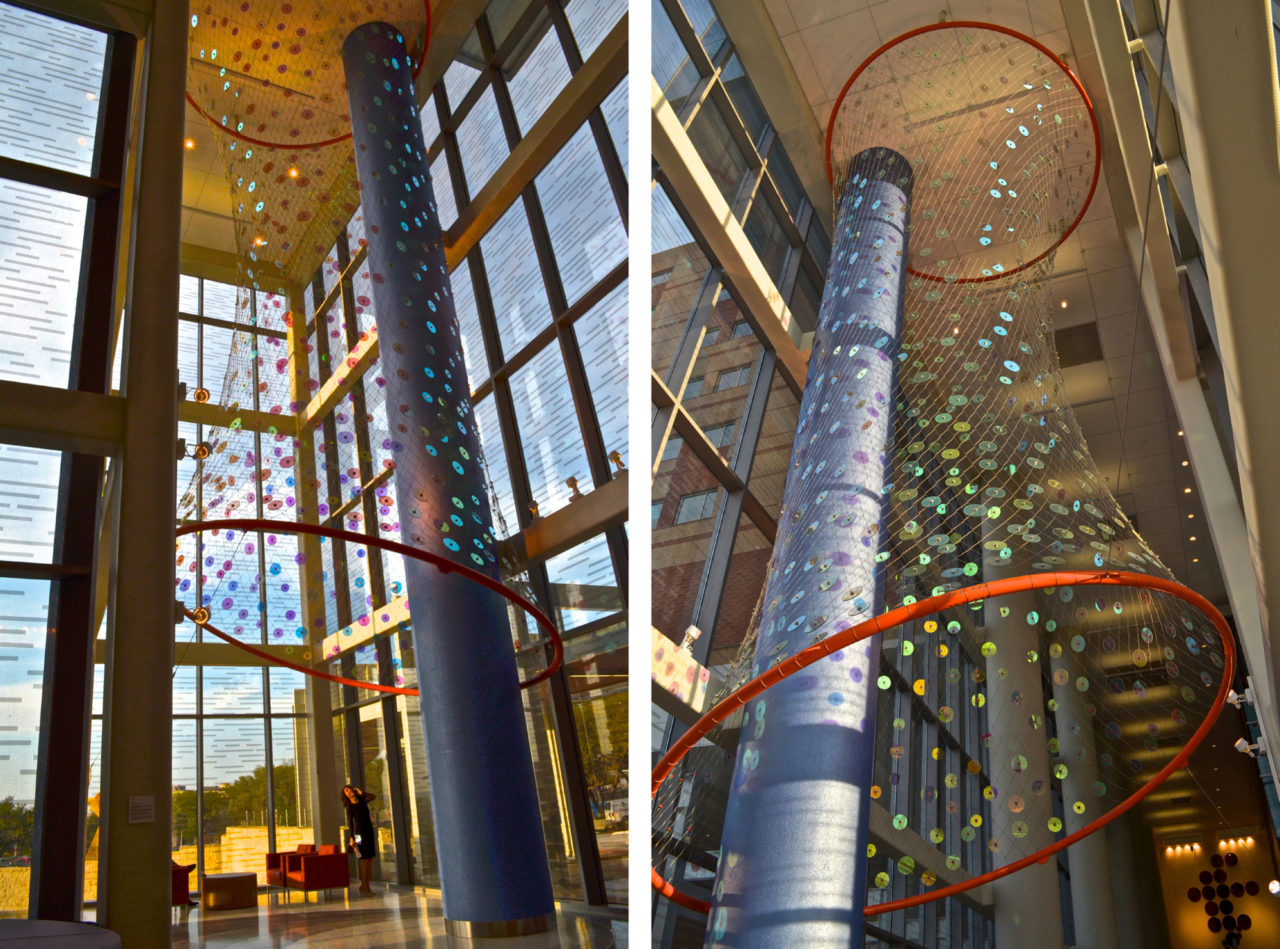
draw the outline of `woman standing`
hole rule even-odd
[[[372,863],[377,851],[375,833],[368,805],[369,802],[375,799],[375,795],[350,785],[345,785],[343,791],[348,821],[348,849],[356,852],[359,862],[360,894],[371,896],[373,892],[370,886]]]

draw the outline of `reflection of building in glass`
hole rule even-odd
[[[937,21],[937,12],[901,3],[864,10],[665,0],[654,7],[653,386],[654,624],[672,645],[656,644],[673,673],[685,667],[669,655],[690,623],[706,632],[689,647],[709,672],[712,693],[748,629],[775,536],[788,526],[777,522],[819,294],[827,269],[831,195],[822,161],[822,131],[841,83],[856,64],[894,36]],[[1227,294],[1201,276],[1220,265],[1200,252],[1206,219],[1190,209],[1192,193],[1215,194],[1194,145],[1171,133],[1170,104],[1220,71],[1191,39],[1168,37],[1172,73],[1160,65],[1166,30],[1158,5],[1089,4],[1089,19],[1045,5],[986,14],[1062,53],[1104,104],[1103,135],[1122,139],[1129,168],[1105,151],[1102,188],[1077,232],[1059,251],[1049,327],[1061,359],[1064,387],[1102,476],[1154,552],[1179,579],[1234,616],[1250,675],[1269,683],[1253,714],[1262,733],[1272,729],[1274,699],[1251,578],[1267,568],[1239,544],[1250,509],[1229,485],[1240,475],[1220,446],[1239,434],[1241,404],[1224,384],[1234,370],[1222,368]],[[958,616],[945,657],[935,653],[924,629],[887,636],[879,682],[867,903],[884,903],[919,891],[924,867],[940,883],[949,867],[927,863],[935,833],[957,836],[970,818],[960,855],[966,868],[1001,866],[1000,835],[1019,831],[1005,799],[986,796],[1015,728],[989,706],[942,704],[936,695],[952,682],[982,682],[989,702],[1014,701],[984,643],[999,641],[1004,618],[989,606]],[[1251,795],[1231,793],[1258,780],[1257,771],[1207,745],[1190,762],[1193,775],[1231,769],[1240,783],[1199,786],[1190,773],[1177,773],[1140,809],[1048,863],[1049,884],[1023,893],[1016,907],[968,894],[867,920],[867,945],[991,945],[998,927],[1033,903],[1047,920],[1060,916],[1063,945],[1164,944],[1210,939],[1204,920],[1186,921],[1184,886],[1161,904],[1147,881],[1177,879],[1173,858],[1214,837],[1223,820],[1260,829],[1271,826]],[[655,806],[655,866],[681,890],[708,900],[724,854],[719,834],[738,736],[736,718],[692,751],[683,782]],[[709,703],[672,680],[653,714],[655,752],[668,748]],[[715,944],[707,917],[658,899],[654,942],[673,946]],[[1042,802],[1060,826],[1072,826],[1071,776],[1047,784]],[[950,505],[928,518],[930,536],[963,535],[968,517]],[[1143,765],[1172,756],[1176,742],[1144,732]],[[1063,709],[1058,660],[1045,652],[1045,695]],[[900,822],[921,836],[909,862],[890,844]],[[1055,747],[1068,751],[1076,735],[1052,712],[1045,723]],[[1232,317],[1251,327],[1259,301],[1232,295]],[[913,576],[890,579],[892,596],[928,595]],[[1115,901],[1115,922],[1098,928],[1088,909]],[[1256,49],[1249,70],[1270,75],[1270,55]],[[962,801],[961,814],[934,813],[942,799]],[[1256,901],[1248,911],[1256,921],[1270,915],[1269,905]],[[1158,284],[1139,299],[1137,273]],[[1163,169],[1151,182],[1144,146]],[[1217,727],[1243,728],[1229,713]],[[1202,546],[1214,520],[1214,551]],[[1144,35],[1145,53],[1126,44]],[[1014,599],[1020,617],[1032,608]]]
[[[164,24],[140,14],[112,38],[89,10],[83,28],[3,6],[5,67],[3,233],[13,248],[0,292],[14,345],[0,355],[3,382],[76,389],[43,416],[7,429],[0,456],[1,587],[9,587],[0,646],[19,641],[17,662],[0,664],[0,698],[18,709],[0,740],[0,795],[46,817],[45,855],[95,843],[84,866],[84,898],[104,893],[96,917],[144,942],[168,923],[165,906],[124,905],[123,873],[163,843],[118,815],[130,796],[164,793],[168,852],[204,873],[263,869],[263,852],[341,840],[340,786],[348,781],[373,790],[380,880],[439,886],[419,699],[336,686],[252,658],[185,621],[176,625],[173,652],[129,654],[128,631],[170,623],[174,596],[240,642],[357,680],[429,689],[431,670],[416,665],[400,560],[369,549],[264,530],[187,536],[163,553],[176,567],[172,592],[139,574],[124,592],[111,584],[145,559],[146,531],[174,510],[119,518],[173,489],[178,518],[247,517],[318,522],[399,539],[400,499],[387,475],[394,433],[388,429],[383,362],[369,340],[375,320],[360,208],[325,204],[319,179],[343,195],[355,172],[323,151],[284,152],[278,180],[256,182],[255,199],[285,198],[310,229],[271,280],[247,273],[277,251],[272,232],[251,233],[253,202],[232,206],[226,165],[250,162],[249,150],[174,99],[168,132],[139,124],[137,154],[125,139],[135,37]],[[565,639],[565,670],[522,696],[556,898],[598,904],[625,901],[626,812],[603,813],[625,783],[626,605],[626,26],[617,0],[533,0],[442,10],[418,97],[504,568],[510,582],[557,620]],[[171,275],[177,296],[144,306],[145,292],[108,283],[127,241],[85,232],[86,210],[100,210],[129,155],[157,164],[138,200],[159,192],[169,167],[168,207],[131,206],[126,225],[182,243],[137,249],[152,275]],[[76,842],[84,814],[64,815],[60,838],[38,780],[55,742],[72,767],[76,722],[88,721],[87,773],[66,778],[108,809]],[[41,713],[74,688],[41,631],[56,624],[66,643],[104,629],[92,667],[91,704],[42,726]],[[49,857],[42,885],[78,917],[77,860],[63,880]],[[510,614],[524,677],[545,663],[525,616]],[[143,408],[160,435],[122,455],[123,414]],[[170,483],[173,393],[146,390],[170,374],[185,386],[175,430],[186,446]],[[150,318],[149,339],[172,339],[175,353],[148,353],[128,332]],[[26,884],[0,889],[0,912],[27,912]],[[171,723],[153,761],[139,731],[158,718]],[[148,159],[181,131],[186,146],[180,186],[175,156]],[[163,477],[146,489],[135,475],[148,451]],[[169,69],[172,94],[181,56],[164,67],[150,42],[151,76]],[[173,49],[194,23],[169,24]],[[86,616],[67,612],[73,595],[91,605]],[[56,272],[37,263],[63,245]],[[197,61],[192,81],[209,82],[209,70]],[[33,853],[29,832],[15,853]],[[104,483],[102,457],[114,455]]]

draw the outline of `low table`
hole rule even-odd
[[[252,872],[226,873],[206,874],[201,877],[201,899],[203,910],[222,910],[255,907],[257,902],[257,874]]]
[[[55,949],[120,949],[121,941],[117,934],[100,926],[68,922],[18,919],[0,920],[0,945],[18,947],[45,947]]]

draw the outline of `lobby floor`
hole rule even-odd
[[[391,947],[417,947],[474,949],[627,949],[625,908],[599,911],[578,903],[558,905],[556,930],[534,936],[504,939],[462,939],[446,935],[439,897],[427,890],[375,884],[375,896],[361,898],[345,892],[330,891],[332,895],[273,892],[259,894],[257,908],[206,912],[201,907],[174,911],[172,949],[253,949],[324,946],[364,949]]]

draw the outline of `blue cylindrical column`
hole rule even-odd
[[[894,389],[906,265],[906,230],[912,178],[908,162],[890,149],[868,149],[853,159],[839,203],[833,247],[762,607],[754,675],[836,631],[882,611],[884,578],[880,569],[887,517],[886,483],[892,460]],[[707,945],[741,947],[861,947],[867,839],[879,649],[878,635],[793,675],[746,706],[728,804],[707,935]]]
[[[357,27],[343,42],[343,56],[366,232],[390,432],[397,445],[395,480],[403,541],[499,577],[495,543],[453,299],[408,58],[400,32],[383,22]],[[554,906],[506,602],[486,589],[412,560],[404,567],[420,686],[434,825],[445,917],[458,934],[491,935],[546,927]]]

